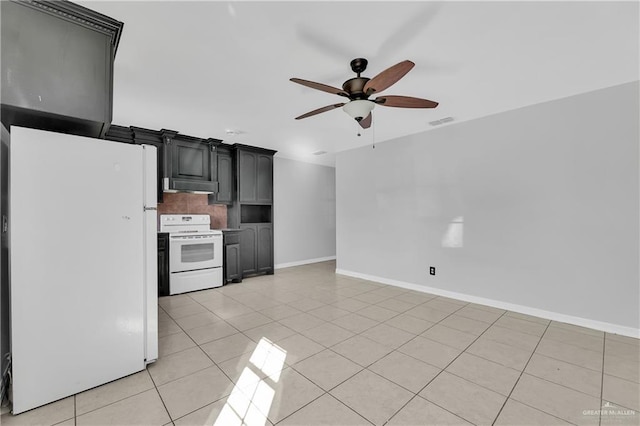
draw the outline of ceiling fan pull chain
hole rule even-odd
[[[372,149],[375,149],[375,130],[376,122],[377,121],[373,120],[373,111],[369,112],[372,114],[372,124],[371,128],[372,132]]]

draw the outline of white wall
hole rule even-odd
[[[340,272],[401,284],[452,292],[468,300],[487,299],[495,306],[504,306],[622,333],[637,334],[640,327],[639,262],[639,84],[635,82],[440,128],[369,147],[339,153],[337,157],[337,267]],[[428,274],[429,265],[437,267],[435,277]],[[463,228],[462,240],[455,235]]]
[[[335,168],[282,158],[275,156],[274,161],[274,260],[275,268],[290,266],[335,258],[336,248],[335,183]]]

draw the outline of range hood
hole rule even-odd
[[[218,192],[218,182],[213,182],[209,181],[207,182],[194,180],[180,179],[171,179],[166,176],[163,180],[163,192],[170,193],[175,193],[182,192],[198,194],[213,194]]]

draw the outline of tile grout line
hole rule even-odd
[[[151,375],[145,367],[145,370],[149,376],[154,386],[154,388],[163,405],[164,408],[171,423],[173,423],[173,419],[163,398],[162,397],[161,393],[159,391],[158,387],[155,382],[155,381]]]
[[[220,371],[234,386],[234,390],[237,384],[231,378],[205,350],[201,348],[201,346],[194,341],[196,343],[196,347],[201,350],[204,354]],[[192,411],[185,414],[175,419],[172,418],[169,413],[169,416],[173,424],[174,420],[176,420],[183,418],[209,405],[216,403],[225,398],[227,398],[233,393],[233,389],[229,394],[222,396],[218,399],[203,406],[197,408]],[[181,379],[192,375],[211,367],[209,366],[186,375],[180,378],[178,378],[164,384],[171,383]],[[236,329],[239,332],[234,334],[241,334],[253,342],[253,341],[241,331]],[[214,341],[220,340],[224,338],[230,336],[225,336],[218,339],[203,343],[204,344],[210,343]],[[226,360],[220,362],[226,362],[237,357],[233,357]],[[243,353],[238,356],[242,356],[249,352],[249,351]],[[182,352],[193,348],[187,348],[180,352]],[[204,307],[209,311],[215,315],[215,313]],[[222,321],[226,322],[226,320],[221,318]],[[229,325],[235,329],[233,325],[229,324]],[[264,417],[268,419],[267,415]],[[291,368],[290,366],[286,368]]]
[[[366,367],[362,367],[361,365],[354,362],[348,359],[342,355],[336,352],[331,350],[330,348],[326,348],[326,349],[340,356],[357,365],[360,369],[356,372],[332,387],[328,390],[326,390],[316,383],[310,378],[306,376],[301,372],[297,370],[294,366],[289,366],[301,375],[327,393],[329,393],[336,388],[345,382],[366,369]]]
[[[314,401],[318,399],[322,396],[326,394],[335,399],[340,403],[348,408],[366,421],[372,424],[369,420],[364,417],[359,413],[352,408],[336,398],[330,392],[334,389],[341,385],[355,376],[366,370],[406,390],[413,394],[413,391],[409,390],[398,384],[382,376],[375,372],[368,369],[368,367],[374,364],[383,358],[387,356],[393,352],[397,350],[397,348],[393,349],[387,353],[377,360],[374,361],[366,366],[362,366],[362,365],[350,360],[343,355],[339,353],[332,349],[332,347],[337,345],[356,336],[359,336],[363,333],[369,330],[382,324],[386,323],[387,320],[380,322],[367,317],[364,317],[372,320],[377,322],[377,324],[367,328],[359,333],[354,333],[354,335],[329,347],[325,346],[324,350],[328,350],[352,362],[360,368],[358,371],[351,375],[332,387],[328,390],[326,390],[316,383],[310,378],[306,376],[301,372],[296,369],[294,365],[291,365],[290,368],[294,369],[296,372],[304,377],[316,386],[324,391],[323,395],[319,396],[319,397],[301,407],[293,413],[282,419],[279,421],[282,421],[296,412],[302,409]],[[298,361],[297,363],[301,362],[318,354],[317,353]],[[388,319],[392,319],[404,313],[403,312],[399,312],[394,316]],[[360,336],[375,343],[383,345],[371,339],[369,339],[365,336]],[[413,338],[402,344],[405,344],[412,340],[420,335],[415,335]],[[325,321],[332,324],[334,323],[331,321]],[[320,342],[315,342],[323,346]],[[371,307],[376,304],[370,304]],[[357,312],[350,312],[355,314]],[[412,397],[408,402],[414,398]],[[336,323],[335,325],[339,327]],[[388,422],[389,418],[386,422],[384,423]],[[417,305],[418,306],[422,304]]]
[[[153,389],[153,388],[146,389],[136,393],[129,395],[125,397],[111,402],[102,406],[92,409],[81,414],[77,416],[77,404],[76,397],[81,394],[121,380],[130,377],[143,371],[147,372],[155,386],[152,378],[145,366],[145,369],[111,381],[86,390],[73,395],[74,399],[74,419],[78,419],[77,418],[113,405],[128,399],[149,391]]]
[[[599,398],[591,393],[588,393],[581,389],[577,389],[557,382],[552,381],[544,377],[541,377],[533,373],[529,372],[525,373],[540,380],[557,386],[562,387],[567,389],[578,393],[595,398]],[[573,364],[566,361],[556,359],[543,354],[534,354],[540,357],[547,358],[557,361],[566,363],[571,365],[575,367],[582,368],[589,371],[598,373],[598,371],[589,369],[588,368]]]
[[[175,424],[175,421],[183,419],[183,418],[192,414],[196,412],[209,405],[210,405],[214,404],[231,395],[225,395],[214,401],[206,404],[203,406],[195,409],[175,419],[173,419],[169,414],[170,422],[171,424]]]
[[[307,377],[305,376],[291,365],[290,365],[284,369],[289,368],[290,368],[295,371],[295,372],[311,382],[313,385],[317,387],[323,391],[323,393],[318,396],[319,397],[313,399],[290,414],[280,420],[274,424],[280,423],[281,422],[292,415],[296,412],[302,409],[315,401],[326,394],[328,394],[328,392]],[[234,384],[234,387],[238,384],[232,380],[231,377],[229,377],[225,371],[220,368],[217,364],[210,356],[208,356],[210,355],[200,348],[205,354],[222,372],[230,381],[230,382]],[[283,324],[278,321],[273,319],[269,317],[272,321],[266,324],[277,323],[282,326],[286,327],[287,326]],[[254,341],[250,337],[245,335],[243,331],[238,330],[238,332],[253,342]],[[308,338],[296,330],[292,330],[304,337]],[[286,305],[296,309],[298,309],[285,303],[281,303],[281,305]],[[306,358],[297,361],[300,362],[312,356],[316,354],[313,354]],[[253,308],[249,307],[251,309],[255,312],[260,312]],[[267,414],[261,413],[266,416],[264,417],[268,419],[268,412]],[[242,304],[243,303],[234,298],[237,302]],[[307,311],[302,311],[300,312],[309,314],[308,313]],[[227,395],[222,398],[228,397],[228,395]],[[234,326],[230,324],[233,328],[235,328]],[[211,311],[214,315],[215,315],[215,313]],[[244,355],[244,353],[240,355],[240,356]],[[203,407],[201,407],[197,409],[201,409]],[[252,329],[247,329],[249,330],[244,330],[247,331]],[[189,413],[184,416],[191,414]],[[314,340],[310,339],[308,339],[312,341]],[[347,406],[350,410],[351,408]],[[207,308],[205,307],[205,309],[209,309]],[[223,319],[225,322],[227,321]],[[330,321],[326,321],[324,322],[328,322]],[[218,340],[220,339],[216,339],[214,340]],[[325,349],[329,349],[327,348],[325,347]],[[324,345],[320,345],[323,346],[324,348]],[[267,421],[271,422],[270,420]],[[200,345],[197,346],[200,347]],[[275,341],[274,344],[276,343]],[[232,359],[234,358],[229,358]],[[262,378],[261,381],[263,380]],[[193,410],[196,411],[198,410]]]
[[[355,333],[353,331],[346,329],[344,330],[354,333],[354,335],[355,336],[350,336],[350,337],[334,344],[329,347],[326,346],[310,338],[303,334],[299,331],[295,330],[296,334],[299,334],[304,337],[318,344],[319,344],[327,349],[331,350],[331,346],[332,347],[344,342],[345,341],[357,336],[359,336],[371,341],[377,344],[381,344],[365,336],[361,336],[363,333],[373,328],[385,323],[389,320],[404,314],[404,312],[398,312],[392,311],[397,314],[393,316],[381,322],[382,321],[375,320],[371,318],[364,316],[363,317],[376,322],[377,324],[371,326],[357,333]],[[334,325],[340,328],[345,329],[337,324],[333,323],[333,321],[327,321],[321,318],[317,317],[316,317],[326,322]],[[303,359],[296,361],[300,362],[309,358],[315,355],[316,354],[313,354]],[[366,308],[365,306],[357,311],[351,312],[349,313],[354,314],[361,310]],[[420,336],[416,334],[413,338],[404,343],[405,344],[414,339],[414,338]],[[419,306],[423,304],[428,302],[429,301],[425,301],[413,307]],[[388,355],[396,349],[394,349],[390,352],[386,353],[383,357]],[[343,355],[333,350],[332,351],[335,353],[339,355],[344,357]],[[282,325],[286,327],[286,325],[279,322],[279,321],[275,321]],[[376,305],[370,303],[369,306],[371,306]],[[301,312],[306,313],[308,314],[308,312],[303,311]],[[350,314],[348,314],[344,316],[348,316]],[[402,331],[403,331],[410,333],[404,330],[402,330]],[[310,329],[314,328],[315,327],[311,327]],[[355,363],[359,366],[360,364]],[[310,314],[308,315],[313,315],[314,314]],[[372,290],[370,291],[374,291],[376,290]],[[362,368],[366,368],[368,367],[364,367]],[[448,316],[452,314],[447,315]],[[365,303],[367,302],[362,302]],[[396,328],[398,327],[393,327]],[[302,330],[305,331],[307,330]],[[376,362],[378,361],[373,361]]]
[[[175,419],[168,413],[171,420],[172,421],[180,419],[197,411],[209,405],[210,405],[230,396],[233,391],[233,388],[230,393],[222,396],[214,401],[213,401],[195,409]],[[204,354],[213,364],[214,366],[218,368],[223,375],[233,384],[235,389],[236,383],[229,377],[225,371],[220,368],[218,364],[211,358],[207,352],[203,350],[200,346],[196,344],[197,346]],[[161,386],[174,382],[183,378],[188,377],[195,374],[212,367],[210,366],[188,374],[184,376],[173,380],[162,385]],[[164,405],[164,401],[161,396],[156,385],[156,389],[161,398]],[[245,354],[243,353],[241,356]],[[154,383],[155,386],[155,380]],[[166,404],[165,407],[166,410]]]
[[[284,417],[276,422],[271,422],[271,420],[268,420],[275,425],[279,424],[287,418],[293,415],[307,406],[319,399],[323,396],[329,393],[323,390],[325,389],[319,388],[322,389],[323,393],[318,396],[297,409],[288,415]],[[268,414],[264,416],[268,419]],[[288,368],[292,368],[294,367],[290,367]],[[302,373],[297,372],[300,374]]]
[[[570,387],[560,383],[554,382],[545,378],[534,375],[536,374],[526,373],[531,376],[551,384],[565,388],[572,391],[580,393],[584,395],[589,396],[593,398],[598,398],[592,394],[588,393],[583,390]],[[599,372],[598,370],[594,370],[590,368],[568,361],[544,354],[537,354],[540,356],[552,359],[558,361],[566,363],[576,367],[582,368],[588,370],[592,372]],[[596,352],[586,348],[570,343],[566,343],[550,338],[548,339],[555,342],[563,343],[577,349],[582,350],[588,350],[594,352]],[[604,377],[604,364],[603,366],[602,373]],[[540,411],[544,411],[539,409],[535,407],[531,407]],[[546,412],[544,413],[560,418],[556,416]],[[603,365],[604,363],[604,351],[603,353]],[[575,331],[570,332],[577,333],[581,332]],[[601,382],[601,389],[603,385]],[[623,378],[619,379],[627,380]],[[560,420],[568,421],[564,419]],[[540,342],[542,339],[541,335]],[[550,324],[553,322],[552,320]],[[535,355],[535,348],[534,353]]]
[[[205,351],[196,343],[197,347],[201,349],[204,353],[211,361],[227,378],[234,386],[234,390],[237,385],[237,384],[217,363],[213,360],[209,354]],[[316,386],[323,391],[323,393],[308,403],[301,407],[293,413],[292,413],[284,418],[279,420],[277,423],[281,422],[281,421],[303,408],[304,408],[304,406],[308,405],[322,396],[327,393],[327,392],[312,381],[310,379],[311,384],[312,383]],[[245,335],[243,331],[237,329],[236,327],[229,323],[229,325],[238,331],[239,332],[235,334],[241,334],[248,339],[255,343],[249,336]],[[296,373],[300,374],[308,380],[310,380],[305,376],[303,375],[295,369],[294,369],[292,365],[290,365],[285,368],[282,371],[286,369],[286,368],[290,368],[294,370]],[[286,327],[286,325],[282,324],[275,320],[274,320],[270,317],[269,318],[269,319],[273,320],[263,325],[274,323],[277,323],[281,325]],[[181,418],[190,414],[198,410],[203,408],[204,407],[200,407],[195,410],[180,417]],[[262,413],[269,422],[271,422],[268,417],[268,413]],[[247,306],[248,308],[252,309],[253,312],[260,312],[253,308],[243,304],[243,306]],[[227,398],[230,394],[224,396],[217,400],[212,403],[214,403],[224,398]],[[208,307],[202,306],[206,309],[215,315],[215,312],[212,311],[207,308]],[[243,303],[237,300],[238,299],[233,298],[238,303],[242,304]],[[222,361],[223,362],[229,361],[230,360],[235,358],[237,357],[233,357],[228,360]],[[220,340],[224,338],[224,337],[221,337],[223,338],[211,340],[213,341]],[[242,356],[249,352],[247,351],[242,354],[238,356]],[[226,319],[221,318],[222,321],[224,321],[228,323]],[[292,331],[296,331],[296,334],[301,334],[295,330]],[[244,331],[247,331],[253,329],[251,328],[246,330]],[[262,325],[260,325],[256,327],[252,327],[255,328],[259,327]],[[285,305],[285,303],[281,303],[281,305]],[[244,393],[241,389],[240,392]],[[260,381],[261,381],[265,379],[260,379]],[[229,337],[230,336],[225,336],[225,337]],[[226,297],[230,297],[232,296],[228,296]],[[196,303],[200,303],[198,302],[196,301]],[[207,342],[205,343],[209,343],[211,342]],[[303,312],[305,311],[300,311]],[[275,422],[274,425],[276,424]]]
[[[511,390],[508,395],[494,419],[491,425],[493,426],[497,420],[510,398],[512,394],[520,380],[537,349],[539,345],[547,331],[551,323],[550,321],[546,327],[544,331],[540,337],[529,358],[520,373],[517,379],[513,385]],[[543,412],[543,411],[538,409],[534,407],[531,407]],[[550,414],[549,412],[545,414]]]
[[[417,392],[415,393],[413,398],[408,401],[395,412],[385,423],[387,423],[401,411],[413,400],[417,397],[420,397],[419,393],[423,391],[427,387],[458,358],[490,328],[496,322],[503,316],[505,315],[506,311],[505,311],[495,320],[479,335],[463,350],[455,357],[430,380]],[[470,303],[465,304],[458,309],[451,313],[434,324],[434,326],[438,324],[462,309],[469,305]],[[434,402],[423,398],[424,399],[446,411],[466,421],[467,420],[443,407],[442,407]],[[407,355],[417,360],[417,358]],[[457,347],[453,349],[458,349]],[[441,367],[435,366],[437,368]],[[414,340],[415,338],[410,340]],[[432,328],[433,326],[429,327]]]
[[[493,426],[500,415],[500,414],[511,397],[511,395],[520,381],[531,360],[535,354],[542,339],[551,325],[551,320],[540,337],[536,346],[531,353],[527,362],[522,369],[518,378],[511,389],[511,391],[500,408],[500,410],[491,424]],[[519,401],[522,404],[561,420],[571,424],[568,420],[561,418],[555,415],[542,410],[536,407],[532,407],[528,404],[525,404]],[[570,389],[569,387],[558,384],[545,379],[540,378],[537,376],[533,376],[550,383]]]
[[[573,362],[562,359],[546,354],[539,354],[541,356],[565,363],[594,372],[600,372],[599,370],[595,370],[589,367],[585,367],[584,365],[577,364]],[[536,376],[532,374],[531,375],[541,380],[576,391],[582,393],[586,395],[594,396],[581,390],[576,389],[548,380],[542,377]],[[549,338],[551,341],[565,344],[570,346],[576,349],[582,350],[586,350],[596,352],[589,349],[570,343],[566,343],[555,339]],[[473,355],[488,361],[496,363],[495,361],[486,358],[480,355],[472,354]],[[518,349],[521,349],[517,347],[512,345],[506,344],[505,345]],[[520,331],[516,330],[510,329],[512,331]],[[542,335],[537,337],[542,338]],[[530,334],[532,336],[536,335]],[[627,380],[622,378],[620,379]]]
[[[325,392],[319,396],[306,404],[302,406],[290,414],[284,417],[274,424],[274,426],[279,424],[314,402],[326,395],[331,398],[335,399],[338,403],[350,410],[372,426],[376,425],[370,421],[359,413],[329,393],[329,391],[325,391],[321,388]],[[298,373],[302,375],[302,373]],[[305,378],[307,377],[303,375]],[[311,379],[306,378],[309,380]]]
[[[227,374],[209,355],[205,350],[201,348],[201,346],[192,339],[188,334],[175,320],[171,315],[167,313],[171,318],[177,325],[193,342],[196,346],[213,364],[215,366],[220,370],[235,387],[235,383]],[[216,402],[220,400],[229,396],[230,394],[222,396],[222,397],[212,402],[201,407],[199,407],[192,411],[186,414],[175,419],[170,414],[155,382],[149,372],[149,375],[163,404],[172,423],[173,421],[191,414],[196,411],[201,409],[206,406]],[[186,377],[190,376],[211,367],[209,366],[191,373],[179,378],[175,379],[163,384],[164,385],[171,383]],[[215,314],[207,308],[189,296],[190,299],[204,308],[209,312]],[[175,353],[182,352],[193,348],[187,348],[183,350]],[[224,337],[212,340],[215,341],[224,338]],[[226,322],[227,321],[221,318],[221,320]],[[235,329],[230,323],[229,325]],[[238,329],[238,333],[241,333]],[[243,353],[241,356],[245,354]],[[205,343],[211,343],[207,342]],[[160,358],[160,356],[157,357]],[[168,354],[171,355],[173,354]]]
[[[599,370],[595,370],[589,367],[585,367],[584,365],[580,365],[575,363],[546,354],[540,353],[538,355],[558,361],[566,363],[576,367],[582,368],[596,373],[600,372]],[[575,346],[573,346],[579,349],[585,349]]]
[[[355,336],[350,337],[349,339],[353,337],[358,336],[362,337],[375,343],[384,346],[386,346],[374,340],[369,338],[366,336],[362,336],[363,333],[369,330],[382,324],[386,324],[386,322],[390,320],[406,313],[406,312],[401,312],[388,319],[364,330],[359,333],[356,333]],[[403,346],[421,336],[422,333],[416,334],[410,339],[405,342],[401,345],[395,348],[388,352],[380,358],[364,367],[362,368],[368,370],[368,366],[369,367],[398,349],[399,347]],[[456,310],[450,313],[445,317],[438,322],[434,323],[423,332],[423,333],[430,329],[437,324],[465,307],[469,304],[467,303]],[[418,306],[421,306],[434,299],[430,299],[415,306],[409,309],[409,310],[414,308]],[[412,356],[403,353],[403,354],[419,361],[424,362],[424,361],[418,359]],[[330,348],[326,348],[337,354],[344,357],[343,355],[335,351]],[[411,334],[415,334],[410,332],[398,328],[398,329],[405,332]],[[370,370],[373,373],[379,376],[384,378],[385,380],[389,380]],[[421,318],[415,317],[409,314],[408,315],[418,319],[423,319]],[[332,346],[332,347],[337,345],[343,342],[339,342]],[[441,311],[435,308],[431,308],[439,311],[445,313],[444,311]],[[339,384],[334,387],[334,388],[345,382],[344,381]],[[390,327],[396,328],[390,325],[386,325]],[[361,366],[360,364],[356,363],[357,365]],[[396,384],[395,382],[391,381],[392,383]],[[435,343],[443,344],[439,342]],[[403,389],[407,389],[404,386]],[[370,319],[372,318],[364,317]],[[425,363],[431,365],[433,364]],[[435,366],[433,367],[440,368]],[[376,321],[378,320],[373,320]],[[428,320],[423,320],[426,321]],[[447,346],[449,345],[444,345]],[[453,348],[456,349],[458,348]]]

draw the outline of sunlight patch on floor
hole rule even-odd
[[[266,414],[268,414],[275,395],[275,390],[267,382],[277,383],[283,368],[286,357],[286,351],[263,337],[250,357],[250,362],[243,370],[225,405],[216,419],[214,426],[260,426],[267,424]],[[260,372],[267,377],[263,380],[256,372]]]

